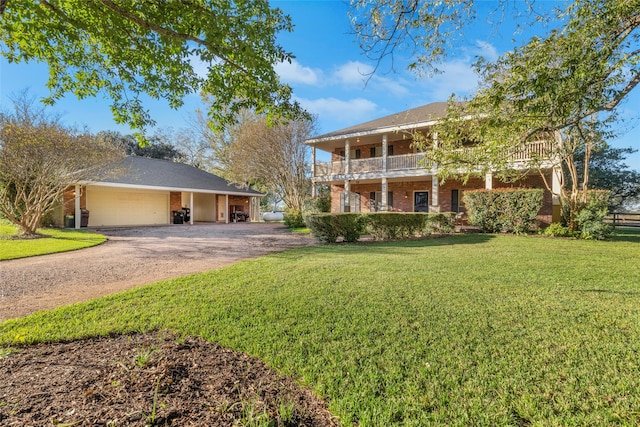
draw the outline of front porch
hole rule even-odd
[[[533,175],[517,182],[502,182],[490,173],[483,178],[473,178],[464,183],[459,180],[451,179],[441,183],[436,176],[425,177],[388,179],[388,178],[335,182],[331,183],[331,213],[350,212],[376,212],[380,211],[403,212],[452,212],[465,214],[466,210],[463,201],[464,192],[470,190],[500,188],[545,188],[541,177]],[[538,215],[538,221],[548,224],[552,222],[553,207],[553,199],[551,193],[545,190],[542,208]],[[547,178],[550,179],[551,171]]]

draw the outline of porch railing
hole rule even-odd
[[[415,154],[397,155],[387,157],[387,171],[410,170],[422,169],[425,167],[423,162],[426,157],[426,153],[413,153]],[[549,142],[545,141],[529,143],[526,148],[511,155],[511,160],[518,162],[548,157],[551,146]],[[383,172],[383,160],[380,156],[375,158],[357,159],[351,159],[349,167],[350,173],[376,173]],[[321,176],[342,175],[346,174],[346,161],[339,161],[335,162],[317,162],[315,165],[315,176]]]

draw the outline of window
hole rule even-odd
[[[355,152],[355,159],[360,159],[361,157],[361,151],[360,149],[356,149]]]
[[[459,190],[457,189],[452,189],[451,192],[451,211],[457,213],[459,212]]]
[[[343,150],[341,150],[339,154],[341,159],[344,159],[345,157],[345,151]]]
[[[387,201],[388,210],[389,209],[391,209],[393,205],[393,192],[388,192]]]
[[[387,148],[387,155],[389,156],[393,156],[394,154],[394,147],[393,145],[389,145]]]
[[[376,157],[376,149],[375,147],[371,147],[370,150],[370,157]]]

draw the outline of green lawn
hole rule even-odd
[[[11,238],[17,233],[17,227],[5,221],[0,220],[0,261],[4,260],[28,257],[53,253],[75,250],[97,245],[107,240],[103,235],[78,230],[68,229],[39,229],[38,232],[46,237],[34,239],[26,239],[24,240]]]
[[[413,242],[339,245],[304,248],[273,255],[210,272],[158,283],[90,302],[0,323],[0,343],[6,345],[168,328],[180,334],[198,335],[260,358],[326,397],[331,410],[347,426],[429,425],[476,426],[597,426],[640,425],[640,230],[628,230],[608,242],[486,235],[465,235]]]

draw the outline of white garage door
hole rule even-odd
[[[86,194],[86,206],[89,211],[89,226],[143,225],[169,224],[169,193],[161,191],[146,191],[88,186]]]

